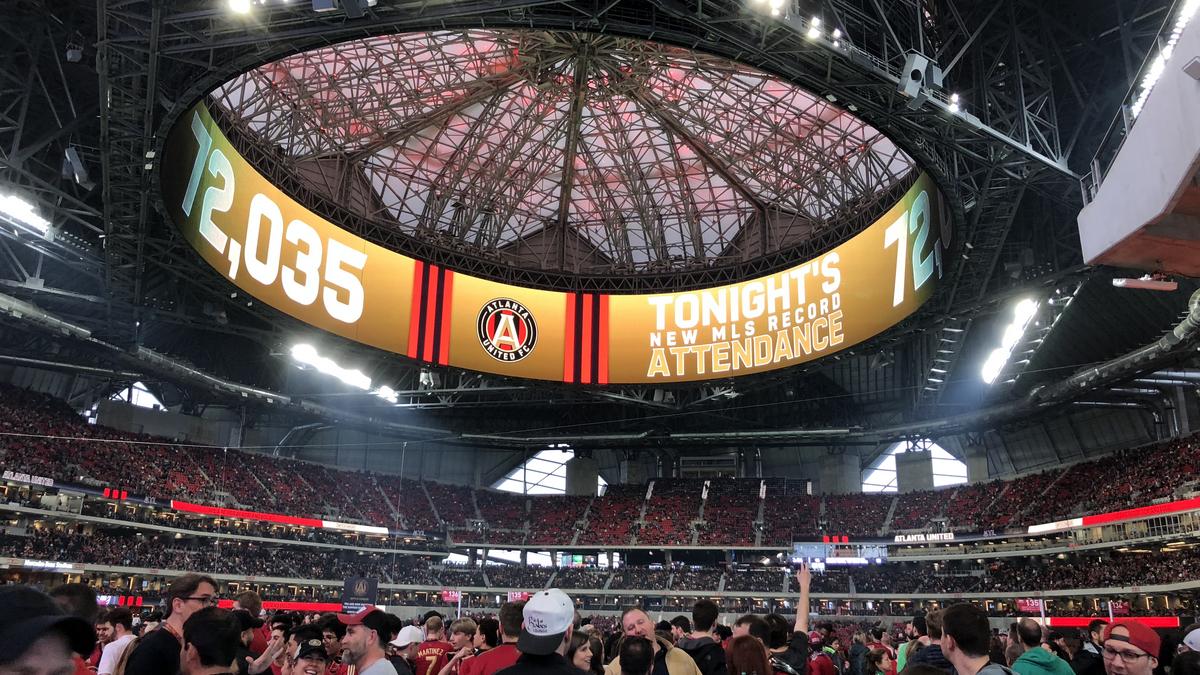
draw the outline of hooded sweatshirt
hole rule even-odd
[[[1019,675],[1074,675],[1074,671],[1066,661],[1040,647],[1033,647],[1026,650],[1011,666],[1012,670]]]
[[[702,675],[727,675],[726,654],[721,644],[710,637],[705,636],[698,638],[685,637],[676,642],[675,647],[685,652],[691,656]]]

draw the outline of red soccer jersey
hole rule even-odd
[[[515,664],[520,654],[514,643],[505,643],[464,662],[458,675],[490,675]]]
[[[415,660],[415,675],[437,675],[440,671],[449,661],[448,653],[454,650],[450,643],[443,641],[434,641],[430,640],[421,643],[418,648],[417,658]]]

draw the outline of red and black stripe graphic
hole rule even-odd
[[[568,293],[566,297],[566,320],[563,381],[571,383],[592,384],[608,384],[608,346],[609,303],[607,295]]]
[[[412,302],[412,314],[408,344],[407,356],[442,365],[448,364],[450,337],[451,300],[454,273],[450,270],[415,260]]]

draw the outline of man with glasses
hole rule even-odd
[[[164,592],[164,620],[158,628],[142,637],[130,655],[124,671],[125,675],[161,675],[178,673],[180,666],[180,656],[184,633],[184,624],[195,613],[207,607],[215,606],[218,600],[216,583],[211,577],[195,574],[187,574],[173,580]]]
[[[1123,619],[1110,624],[1105,631],[1101,654],[1107,675],[1150,675],[1158,665],[1158,656],[1162,641],[1154,630],[1135,620]]]

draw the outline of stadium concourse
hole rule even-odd
[[[0,34],[0,674],[176,675],[1200,675],[1200,31],[1200,0],[899,0],[488,0],[482,3],[411,0],[9,0]]]

